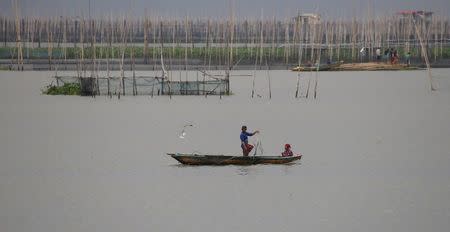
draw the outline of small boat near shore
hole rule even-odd
[[[325,64],[321,65],[318,67],[314,65],[312,66],[298,66],[291,69],[291,71],[301,72],[305,72],[322,71],[332,71],[338,67],[339,67],[341,63],[337,63],[333,64]]]
[[[367,63],[350,63],[342,64],[338,66],[331,70],[334,71],[390,71],[409,70],[416,70],[419,68],[414,66],[409,66],[405,64],[393,64],[382,62],[369,62]]]
[[[287,157],[277,156],[238,156],[216,155],[203,155],[193,154],[171,153],[166,153],[178,161],[183,164],[190,165],[245,165],[268,164],[284,164],[293,162],[302,158],[302,155],[296,156]]]
[[[332,64],[320,65],[318,71],[389,71],[410,70],[418,70],[419,68],[415,66],[409,66],[405,64],[393,64],[382,62],[368,62],[364,63],[338,63]],[[317,71],[317,66],[298,66],[291,69],[291,71],[304,72],[313,71]]]

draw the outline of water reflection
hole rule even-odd
[[[283,174],[287,175],[291,175],[293,174],[293,170],[294,170],[299,166],[301,165],[301,162],[293,162],[295,163],[290,163],[282,165],[281,164],[282,168]]]
[[[179,163],[175,163],[177,164],[169,164],[170,167],[182,168],[185,167],[193,167],[191,166],[186,165]]]
[[[263,165],[243,166],[236,166],[236,172],[238,175],[245,176],[263,175],[265,171],[270,170],[268,169],[281,171],[283,174],[287,175],[291,175],[293,174],[295,169],[301,164],[299,163],[288,163],[290,164],[274,165]]]
[[[252,175],[258,173],[258,166],[261,168],[265,165],[248,166],[237,166],[231,165],[229,166],[225,166],[226,167],[235,167],[236,173],[239,175],[243,176]],[[223,166],[205,165],[200,166],[180,164],[170,164],[169,167],[177,168],[190,169],[209,169],[214,168],[225,167]]]
[[[234,169],[236,174],[242,176],[248,176],[263,175],[266,171],[270,170],[285,174],[286,175],[293,175],[295,171],[301,164],[301,162],[296,162],[292,163],[276,165],[263,165],[265,164],[259,165],[239,166],[233,165],[225,166],[203,165],[199,166],[193,165],[187,165],[178,163],[167,165],[170,167],[184,169],[199,170],[209,170],[217,168],[229,168]]]
[[[236,170],[236,172],[238,175],[245,176],[250,175],[248,174],[252,171],[251,170],[248,166],[238,166]]]

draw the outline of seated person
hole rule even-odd
[[[281,153],[282,157],[290,157],[294,156],[294,155],[291,149],[291,145],[289,144],[285,144],[285,149],[282,153],[282,155]]]

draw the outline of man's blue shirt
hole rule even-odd
[[[254,134],[246,132],[241,132],[240,137],[241,142],[243,142],[247,144],[248,142],[248,136],[252,136]]]

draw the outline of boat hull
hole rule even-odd
[[[292,162],[298,160],[300,160],[302,156],[283,157],[279,156],[237,156],[215,155],[201,155],[193,154],[167,153],[172,157],[178,161],[183,164],[190,165],[245,165],[268,164],[284,164]]]
[[[416,70],[420,68],[412,66],[408,66],[405,64],[393,64],[382,62],[377,63],[375,62],[368,62],[366,63],[341,63],[326,65],[321,65],[318,71],[316,66],[298,66],[290,70],[295,71],[301,72],[322,71],[390,71],[411,70]]]

